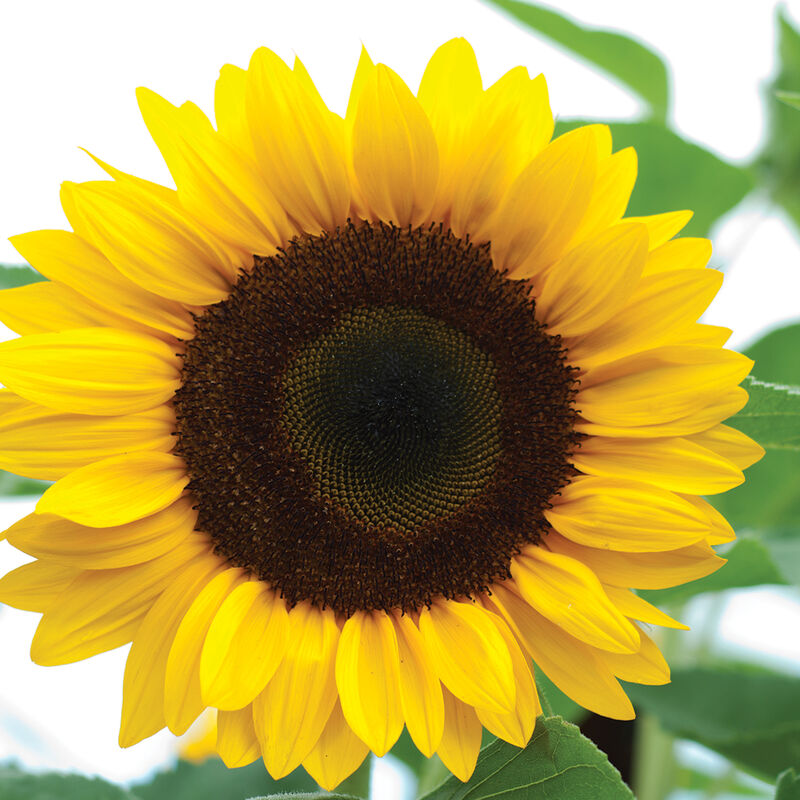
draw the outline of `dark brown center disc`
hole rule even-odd
[[[412,229],[365,223],[318,237],[303,236],[273,258],[256,258],[252,272],[242,276],[230,295],[196,320],[196,337],[187,344],[182,387],[177,391],[178,451],[186,461],[199,513],[199,527],[214,539],[219,554],[271,584],[292,604],[304,599],[348,614],[358,609],[418,609],[435,598],[474,595],[508,574],[510,558],[527,542],[536,542],[546,529],[542,511],[570,476],[568,457],[579,437],[573,430],[574,376],[557,337],[549,336],[535,318],[535,305],[523,283],[509,280],[493,268],[488,247],[475,247],[439,227]]]

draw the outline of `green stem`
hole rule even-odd
[[[543,714],[546,717],[550,717],[554,716],[553,710],[548,698],[542,688],[539,685],[538,690],[539,699]]]
[[[665,800],[675,786],[677,767],[674,752],[674,737],[664,731],[656,717],[643,713],[637,718],[636,735],[634,746],[633,784],[637,800]],[[657,642],[667,662],[671,664],[679,649],[678,631],[667,629],[661,631]],[[681,606],[666,611],[673,616],[680,616]]]
[[[341,783],[337,789],[338,793],[368,800],[370,796],[370,783],[373,757],[370,752],[357,770]]]
[[[674,757],[674,738],[664,731],[655,717],[643,713],[638,719],[634,754],[633,779],[637,800],[664,800],[675,785],[676,763]]]

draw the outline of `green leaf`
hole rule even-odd
[[[312,791],[318,788],[315,782],[300,768],[279,781],[272,780],[260,760],[250,765],[235,769],[228,769],[219,758],[211,758],[200,764],[179,761],[174,769],[156,774],[152,781],[131,787],[139,800],[220,800],[230,798],[245,798],[280,792],[295,792]]]
[[[800,768],[800,678],[739,665],[728,665],[724,667],[701,667],[673,670],[671,684],[657,687],[628,684],[625,689],[636,706],[656,716],[665,729],[677,736],[694,740],[718,752],[749,770],[768,780],[788,766]]]
[[[791,324],[772,331],[765,335],[745,351],[746,355],[755,361],[753,373],[759,380],[779,384],[786,384],[800,386],[800,359],[796,357],[800,349],[800,324]]]
[[[0,289],[12,288],[46,280],[42,275],[29,266],[25,265],[12,265],[0,264]]]
[[[639,594],[652,603],[659,605],[677,603],[682,603],[694,596],[702,593],[769,584],[787,584],[788,580],[781,572],[776,564],[775,555],[767,545],[760,539],[748,536],[739,538],[728,551],[720,553],[729,561],[724,567],[704,578],[674,587],[657,590],[640,591]]]
[[[792,108],[800,109],[800,93],[796,92],[780,91],[775,91],[775,97]]]
[[[794,769],[788,769],[781,773],[778,777],[776,788],[775,800],[800,800],[800,778]]]
[[[0,497],[33,497],[41,495],[50,484],[49,482],[31,479],[0,470]]]
[[[41,774],[28,774],[14,767],[0,768],[0,799],[5,800],[139,800],[136,796],[119,787],[98,778],[89,778],[82,776],[53,773]]]
[[[515,0],[488,0],[530,28],[566,48],[622,83],[644,100],[650,107],[653,116],[663,122],[667,115],[669,99],[669,82],[666,66],[659,56],[637,41],[625,35],[610,31],[587,28],[551,9]]]
[[[610,126],[615,151],[632,145],[638,154],[638,177],[627,211],[628,216],[646,215],[690,208],[695,213],[681,235],[694,236],[705,236],[714,222],[740,202],[753,186],[752,178],[748,171],[727,162],[700,146],[687,141],[672,131],[653,123],[628,123],[610,122]],[[597,120],[569,120],[559,122],[555,128],[558,135],[581,125],[590,124]]]
[[[351,795],[339,794],[331,794],[327,793],[298,793],[271,795],[252,798],[250,800],[360,800]]]
[[[735,427],[753,438],[766,449],[780,449],[800,451],[800,386],[794,386],[769,383],[750,377],[745,379],[744,386],[749,394],[748,404],[729,421]]]
[[[573,725],[558,717],[539,717],[531,741],[523,750],[497,739],[482,750],[472,777],[466,784],[452,776],[422,800],[552,800],[557,797],[572,800],[633,800],[633,795],[604,754]]]
[[[760,170],[762,180],[775,201],[782,205],[796,223],[800,225],[800,138],[800,114],[778,95],[794,95],[800,92],[800,35],[783,11],[778,11],[778,52],[779,72],[766,94],[766,103],[768,118],[768,138],[756,165]]]

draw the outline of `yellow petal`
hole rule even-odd
[[[736,539],[736,534],[731,526],[721,513],[703,498],[692,495],[682,495],[682,497],[707,516],[710,526],[710,533],[706,537],[706,541],[711,545],[715,545],[730,542]]]
[[[651,250],[643,271],[643,275],[651,275],[678,270],[691,269],[704,269],[712,256],[712,245],[709,239],[685,237],[669,241]]]
[[[445,43],[437,49],[428,63],[422,78],[417,96],[431,123],[437,142],[440,165],[439,182],[436,192],[436,200],[430,216],[434,219],[446,219],[454,192],[454,187],[463,173],[467,146],[472,129],[472,123],[476,106],[482,97],[482,81],[473,49],[464,38],[456,38]]]
[[[664,627],[689,630],[689,627],[675,620],[630,590],[610,585],[604,585],[604,590],[610,599],[625,616],[643,622]]]
[[[71,288],[87,298],[101,308],[108,309],[134,322],[180,338],[188,339],[194,335],[194,324],[188,311],[178,303],[159,296],[138,286],[123,275],[94,247],[74,233],[56,230],[42,230],[11,237],[12,244],[31,265],[48,278]]]
[[[740,469],[746,469],[761,459],[765,454],[764,448],[748,436],[733,428],[726,425],[719,424],[707,430],[688,437],[689,441],[710,450],[736,465]],[[747,412],[740,416],[747,416]],[[706,495],[710,492],[702,492]]]
[[[576,559],[535,546],[529,546],[511,561],[511,573],[520,594],[534,609],[570,634],[592,646],[613,652],[635,652],[639,645],[636,629],[617,609],[605,593],[599,580],[589,568]]]
[[[383,756],[395,743],[403,728],[403,720],[399,690],[399,655],[397,637],[392,620],[384,611],[363,612],[357,611],[343,625],[336,658],[336,680],[343,714],[353,732],[379,756]]]
[[[460,781],[467,782],[474,771],[482,740],[482,726],[474,709],[469,705],[464,703],[443,687],[445,715],[444,732],[437,753],[444,764]]]
[[[641,642],[641,649],[635,654],[624,655],[604,652],[598,654],[603,663],[621,680],[649,685],[662,685],[670,682],[670,669],[666,661],[656,645],[645,632],[640,630]]]
[[[547,326],[552,335],[579,336],[597,328],[617,314],[632,294],[639,278],[647,250],[647,235],[645,226],[625,223],[606,230],[597,236],[579,245],[552,266],[536,300],[538,316]]]
[[[215,85],[214,106],[214,112],[218,132],[222,138],[250,155],[254,154],[246,113],[246,93],[247,71],[227,63],[221,68],[219,77]]]
[[[699,318],[713,299],[722,284],[722,273],[715,270],[697,269],[665,272],[646,277],[639,283],[626,305],[600,326],[586,335],[568,343],[570,361],[585,370],[629,355],[672,343]]]
[[[249,705],[264,688],[277,670],[289,644],[289,620],[284,600],[260,581],[249,581],[235,588],[223,602],[210,623],[199,665],[199,675],[203,698],[206,704],[225,710],[233,710]]]
[[[271,255],[276,247],[295,233],[284,210],[267,184],[268,179],[258,167],[253,156],[232,146],[222,134],[216,134],[201,111],[189,102],[177,108],[153,92],[140,88],[137,93],[140,110],[150,133],[160,150],[177,186],[181,205],[208,228],[229,243],[251,253]]]
[[[536,719],[542,712],[539,702],[531,663],[529,657],[523,654],[517,641],[505,621],[499,616],[493,614],[492,618],[505,641],[513,662],[516,687],[516,706],[511,714],[496,714],[480,708],[476,709],[479,720],[492,733],[502,739],[518,747],[525,747],[534,730]]]
[[[364,89],[373,77],[375,70],[375,66],[363,44],[361,51],[349,97],[345,118],[345,127],[347,147],[347,159],[348,173],[351,184],[351,217],[369,218],[371,215],[355,174],[352,158],[352,138],[359,101]]]
[[[598,234],[606,228],[615,224],[622,218],[633,190],[637,174],[638,165],[636,152],[631,146],[599,160],[596,181],[586,214],[572,240],[573,245]]]
[[[698,411],[740,383],[752,368],[752,360],[735,352],[711,347],[691,346],[664,347],[627,357],[591,370],[580,379],[582,387],[576,398],[575,405],[584,419],[601,424],[627,426],[656,424],[678,419]]]
[[[247,575],[240,568],[229,568],[218,574],[208,582],[196,596],[180,622],[170,649],[166,663],[164,712],[167,725],[174,734],[179,735],[185,733],[206,706],[201,695],[200,668],[200,658],[207,632],[217,611],[231,592]]]
[[[303,761],[303,766],[317,783],[325,790],[331,791],[359,767],[370,750],[352,731],[346,721],[339,702],[337,702],[319,739],[309,754]]]
[[[174,445],[175,416],[170,408],[163,406],[134,414],[113,417],[77,415],[55,411],[23,399],[8,391],[0,391],[0,468],[33,478],[48,480],[57,480],[73,470],[99,460],[125,452],[146,451],[168,452]]]
[[[546,147],[522,172],[510,187],[489,225],[493,259],[498,269],[507,269],[511,278],[530,278],[538,274],[564,254],[587,209],[596,175],[597,149],[596,132],[590,125],[559,137]]]
[[[352,132],[353,166],[364,201],[375,217],[401,226],[421,224],[428,216],[433,203],[439,172],[439,157],[433,129],[423,109],[403,81],[386,66],[378,65],[361,92]]]
[[[693,494],[714,494],[726,491],[744,482],[744,475],[732,462],[697,442],[679,437],[658,439],[618,439],[607,437],[593,437],[582,442],[571,458],[573,465],[586,474],[604,477],[642,480],[668,490]]]
[[[524,600],[504,585],[494,585],[491,600],[538,666],[567,695],[582,706],[596,713],[616,719],[633,719],[634,712],[629,700],[609,669],[600,659],[600,652],[578,641],[531,608]]]
[[[408,615],[394,614],[394,623],[396,628],[399,651],[399,685],[402,710],[408,731],[417,748],[427,757],[431,757],[436,750],[442,737],[444,722],[444,709],[441,684],[428,658],[423,640],[418,628]]]
[[[310,91],[307,83],[297,77],[278,56],[266,48],[259,48],[253,55],[249,66],[246,91],[246,105],[250,131],[260,167],[269,180],[271,188],[287,212],[304,230],[314,233],[324,230],[333,230],[346,221],[350,199],[350,190],[345,161],[343,121],[328,110],[317,93]]]
[[[170,575],[169,586],[153,604],[136,633],[126,664],[123,683],[123,700],[119,741],[120,747],[128,747],[154,734],[166,724],[164,715],[165,679],[168,656],[181,621],[198,594],[211,578],[227,566],[213,551],[206,536],[202,540],[202,548],[195,558]]]
[[[261,743],[265,765],[272,776],[277,780],[295,769],[309,754],[321,736],[337,700],[337,692],[334,668],[339,631],[333,612],[329,609],[322,610],[304,602],[295,606],[289,613],[289,639],[292,643],[273,678],[253,704],[256,731]]]
[[[512,712],[515,706],[515,688],[512,662],[506,644],[486,610],[472,604],[448,600],[437,600],[428,608],[424,608],[420,615],[419,625],[428,655],[441,681],[460,699],[466,703],[498,713]]]
[[[85,298],[68,286],[48,281],[36,283],[0,291],[0,320],[12,330],[22,335],[96,326],[125,327],[126,320],[111,309],[104,309]]]
[[[120,525],[137,520],[164,509],[179,498],[189,480],[182,458],[166,453],[146,452],[112,457],[75,470],[47,489],[36,505],[36,514],[51,513],[90,527],[100,527]]]
[[[719,558],[704,540],[686,547],[660,552],[619,552],[579,545],[554,533],[549,533],[547,539],[548,548],[571,556],[588,565],[603,583],[624,587],[632,587],[644,589],[659,589],[671,587],[704,577],[715,571],[725,563],[725,559]]]
[[[238,768],[251,763],[260,757],[261,749],[254,727],[252,706],[248,705],[242,709],[231,711],[219,711],[217,719],[217,750],[220,757],[228,768]]]
[[[231,285],[230,279],[236,272],[225,256],[222,248],[216,247],[189,222],[176,204],[154,201],[151,195],[137,190],[129,185],[106,181],[95,181],[81,184],[65,183],[63,191],[71,194],[70,201],[82,219],[91,241],[121,273],[140,286],[168,298],[188,304],[207,305],[223,299],[230,293]]]
[[[172,550],[187,538],[194,528],[197,517],[190,498],[181,498],[164,510],[139,520],[124,525],[104,528],[86,527],[55,515],[34,513],[23,518],[7,531],[8,539],[13,546],[31,555],[77,569],[109,569],[131,566],[154,559]]]
[[[595,436],[644,438],[653,438],[667,436],[678,436],[692,434],[708,429],[741,410],[748,402],[748,392],[741,387],[736,386],[718,395],[706,406],[686,416],[660,424],[637,426],[622,426],[601,424],[579,420],[574,427],[578,432]]]
[[[579,476],[562,490],[553,507],[545,511],[545,517],[558,532],[576,543],[609,550],[629,552],[646,552],[676,549],[702,540],[710,531],[709,521],[703,513],[674,493],[640,482],[622,479]]]
[[[57,603],[47,610],[38,627],[31,646],[31,657],[36,663],[45,666],[74,662],[117,647],[130,641],[158,595],[173,582],[176,573],[186,568],[188,563],[207,547],[204,537],[193,536],[169,553],[143,564],[119,569],[86,571],[79,575]]]
[[[671,334],[670,339],[671,343],[680,344],[699,345],[715,347],[723,347],[728,341],[732,334],[732,329],[721,326],[715,326],[698,323],[689,326],[681,330],[675,331]]]
[[[0,578],[0,602],[18,609],[43,613],[50,608],[64,591],[80,574],[80,569],[46,561],[33,561],[17,568]]]
[[[693,212],[689,210],[681,210],[661,214],[637,217],[627,217],[626,220],[632,222],[641,222],[647,226],[649,235],[650,249],[654,250],[662,245],[683,229],[693,216]]]
[[[109,328],[86,328],[64,332],[35,334],[0,343],[0,379],[6,387],[29,400],[60,411],[106,415],[128,414],[153,408],[171,398],[180,384],[179,361],[172,349],[164,342],[141,333]]]
[[[484,241],[492,237],[486,221],[497,208],[512,182],[550,140],[554,127],[546,82],[542,74],[531,80],[525,67],[518,67],[508,72],[482,94],[472,115],[457,169],[453,176],[450,221],[451,228],[458,237],[468,234],[473,240]]]

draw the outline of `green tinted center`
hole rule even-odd
[[[478,494],[490,479],[501,452],[500,428],[501,404],[495,380],[496,371],[491,357],[476,346],[468,335],[414,309],[388,306],[351,309],[332,328],[306,345],[295,356],[284,375],[285,409],[283,421],[293,445],[310,467],[321,496],[336,503],[367,524],[395,527],[409,532],[429,520],[450,516]]]

